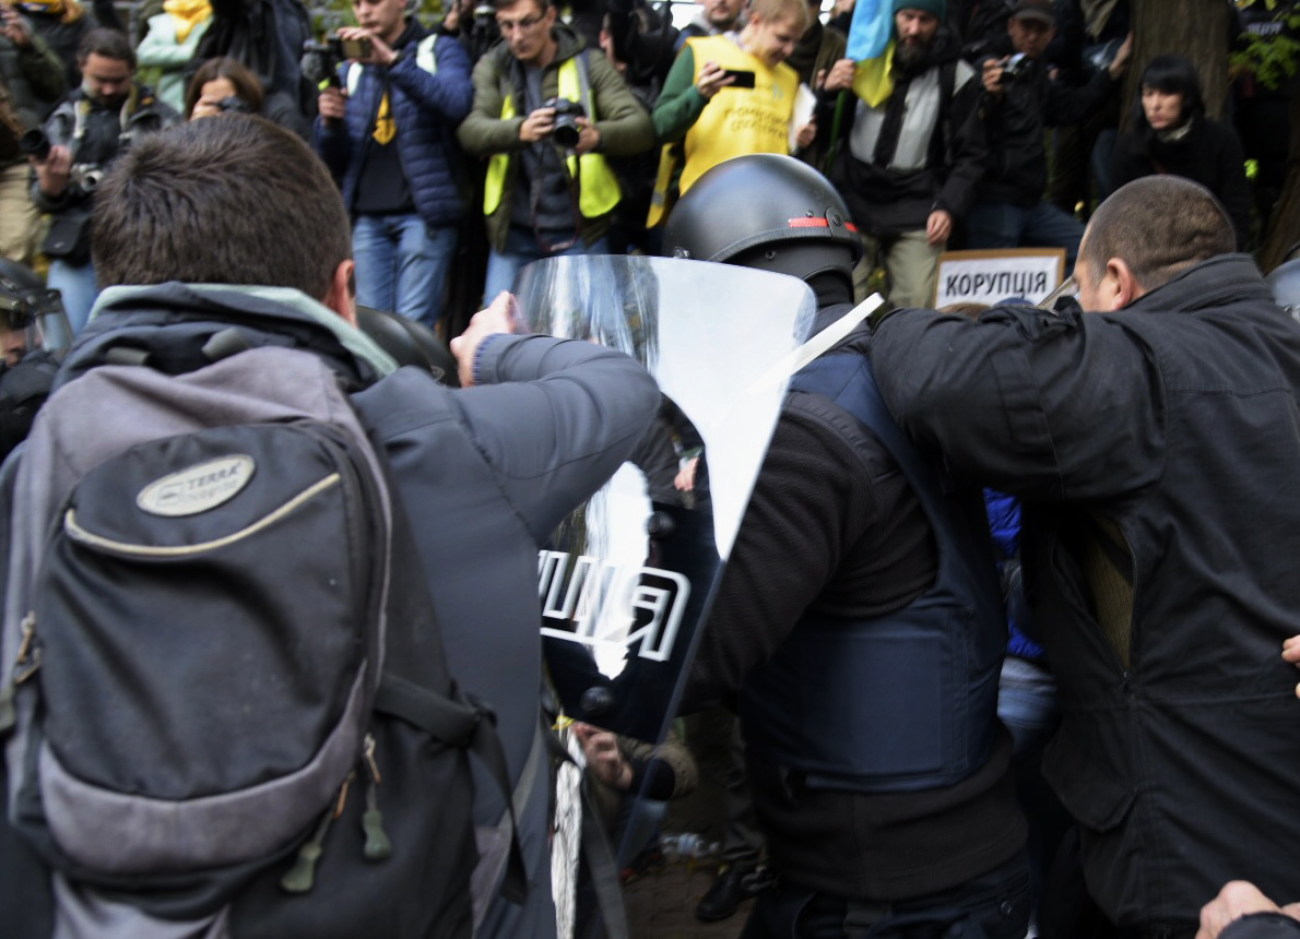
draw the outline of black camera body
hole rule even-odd
[[[231,113],[252,114],[252,109],[248,102],[236,95],[232,95],[224,98],[217,102],[216,106],[219,111],[225,113]]]
[[[78,163],[71,166],[69,173],[69,185],[89,196],[94,193],[105,176],[106,171],[104,167],[97,163]]]
[[[552,137],[558,145],[571,150],[577,146],[580,136],[580,128],[576,119],[586,117],[586,111],[580,103],[564,98],[551,98],[543,103],[543,107],[554,108],[556,112]]]
[[[324,83],[338,86],[338,68],[343,61],[351,59],[367,59],[373,53],[373,42],[368,38],[343,39],[335,33],[329,35],[322,41],[308,40],[304,42],[300,66],[303,75],[313,84],[318,86]]]
[[[49,156],[51,148],[51,143],[43,130],[38,128],[25,131],[19,140],[19,150],[24,156],[33,157],[39,162],[44,162]]]
[[[1001,84],[1012,84],[1024,81],[1028,78],[1032,71],[1033,60],[1024,53],[1016,53],[1010,57],[1004,65],[1001,78]]]

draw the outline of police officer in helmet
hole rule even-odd
[[[1029,905],[1024,826],[1012,785],[1010,738],[996,721],[997,677],[1006,640],[1005,623],[978,492],[948,493],[935,467],[920,458],[883,408],[866,357],[867,329],[863,326],[794,377],[693,667],[684,709],[734,702],[742,719],[748,778],[778,886],[760,895],[742,937],[863,937],[869,932],[921,937],[980,932],[989,939],[1018,939],[1025,934]],[[800,277],[817,293],[817,332],[852,308],[852,270],[861,250],[842,199],[816,170],[785,156],[755,155],[730,160],[707,173],[676,206],[664,234],[668,254],[754,267]]]
[[[49,395],[58,363],[44,346],[40,320],[45,315],[61,311],[56,292],[48,290],[37,275],[22,265],[6,259],[0,259],[0,460],[27,437],[37,411]]]

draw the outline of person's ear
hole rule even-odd
[[[1146,292],[1134,275],[1127,262],[1120,258],[1110,258],[1107,263],[1105,282],[1109,285],[1107,299],[1113,299],[1114,305],[1109,309],[1117,310],[1127,306]]]
[[[355,262],[351,259],[345,259],[338,264],[332,276],[329,288],[322,302],[354,327],[357,322],[355,300]]]

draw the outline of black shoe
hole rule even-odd
[[[728,918],[736,913],[739,903],[756,895],[770,885],[771,879],[764,868],[757,868],[747,865],[728,865],[721,868],[718,876],[711,887],[697,905],[695,915],[698,920],[705,922],[717,922]]]

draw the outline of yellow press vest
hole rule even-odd
[[[610,213],[621,198],[617,179],[602,155],[591,152],[578,157],[570,153],[566,160],[569,174],[579,180],[579,209],[583,217],[594,218]],[[586,71],[586,63],[578,61],[585,53],[581,52],[559,64],[557,96],[582,103],[590,120],[595,122],[598,116]],[[494,154],[489,161],[485,179],[484,215],[491,216],[500,205],[504,191],[511,155],[505,152]],[[513,95],[507,94],[504,100],[500,117],[505,120],[516,116],[517,110]]]
[[[724,68],[755,72],[754,89],[723,88],[710,100],[685,136],[683,144],[685,162],[680,176],[679,191],[683,195],[705,171],[736,156],[761,153],[789,154],[789,133],[799,81],[797,73],[784,62],[770,68],[725,36],[691,37],[686,43],[692,48],[696,81],[705,62],[714,61]],[[677,161],[679,146],[672,144],[663,147],[648,223],[652,227],[661,224],[666,216],[668,195]]]

